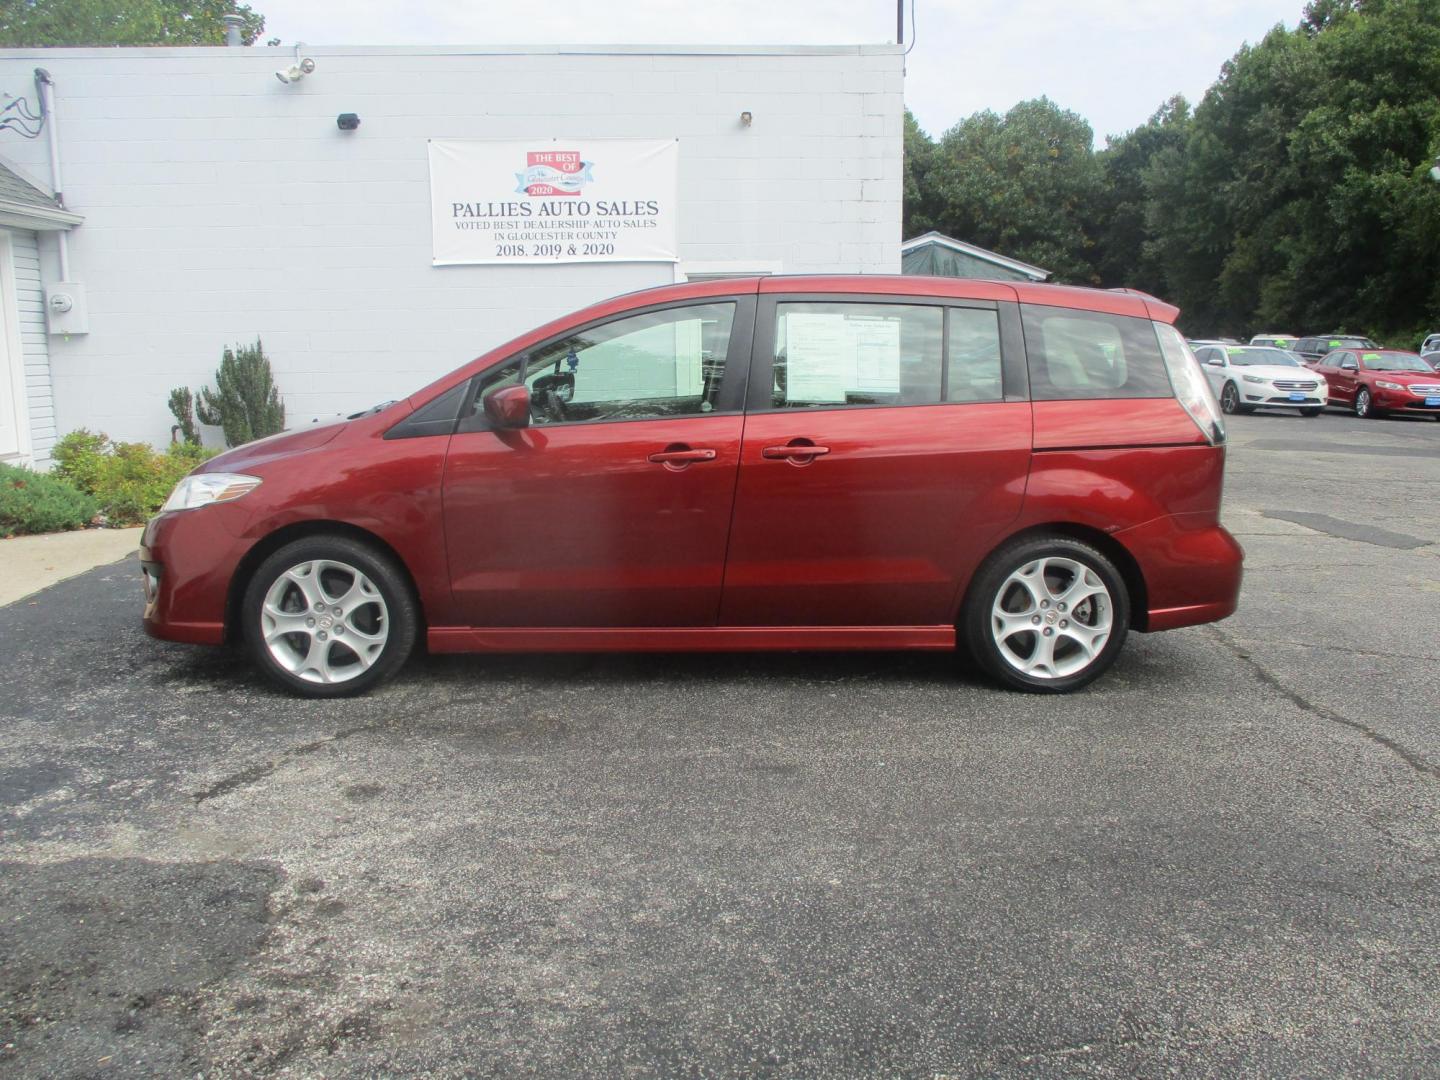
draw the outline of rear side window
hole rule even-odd
[[[943,313],[940,307],[884,304],[798,302],[777,304],[774,368],[771,405],[775,408],[833,407],[847,405],[933,404],[942,401]]]
[[[1073,309],[1022,305],[1022,318],[1029,364],[1032,397],[1036,400],[1173,397],[1173,393],[1154,329],[1149,320]]]
[[[994,402],[1003,400],[1001,353],[998,314],[994,309],[947,308],[947,362],[945,400],[949,402]]]

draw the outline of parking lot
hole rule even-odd
[[[1232,417],[1225,518],[1248,552],[1241,611],[1221,625],[1132,638],[1114,670],[1088,691],[1062,699],[1001,693],[945,655],[422,657],[382,690],[356,701],[307,702],[278,694],[239,656],[153,642],[139,629],[140,587],[134,559],[91,572],[0,610],[0,831],[0,1073],[31,1076],[635,1075],[640,1076],[1434,1075],[1440,1072],[1440,500],[1440,423],[1425,418],[1365,422],[1337,415]]]

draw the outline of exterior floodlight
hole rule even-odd
[[[313,59],[308,57],[299,58],[297,48],[297,60],[288,67],[275,72],[276,78],[281,82],[286,84],[295,83],[315,70],[316,65]]]

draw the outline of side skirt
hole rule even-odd
[[[846,627],[819,627],[611,628],[495,628],[435,627],[428,630],[427,641],[431,653],[494,652],[700,652],[795,650],[950,650],[957,644],[954,626]]]

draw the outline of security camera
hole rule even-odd
[[[306,75],[312,73],[316,67],[314,59],[306,57],[284,69],[275,71],[276,78],[281,82],[287,84],[297,82]]]

